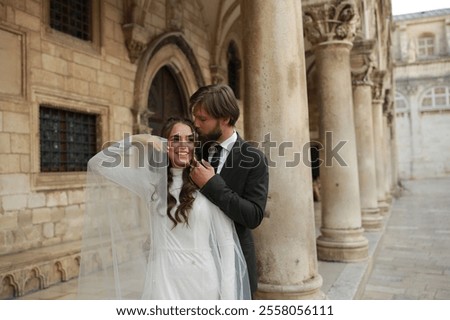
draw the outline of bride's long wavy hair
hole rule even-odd
[[[192,208],[195,199],[194,194],[198,188],[191,180],[189,176],[191,168],[190,165],[183,169],[182,178],[183,182],[179,197],[180,204],[172,217],[171,211],[176,205],[176,198],[170,194],[169,190],[173,181],[173,177],[170,168],[172,168],[171,162],[169,161],[167,176],[168,177],[167,192],[167,215],[174,224],[173,228],[179,223],[185,222],[189,226],[188,219],[189,213]],[[183,118],[169,118],[161,130],[161,136],[164,138],[169,139],[170,134],[174,126],[179,123],[186,125],[190,127],[194,135],[196,134],[195,127],[191,120]]]

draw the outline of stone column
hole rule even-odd
[[[376,71],[373,76],[374,84],[372,90],[373,124],[374,136],[375,156],[377,191],[377,195],[378,207],[380,208],[381,214],[386,214],[389,208],[389,206],[386,200],[385,183],[384,149],[383,148],[384,144],[383,115],[383,97],[384,93],[382,89],[384,73]]]
[[[313,46],[315,58],[317,92],[320,109],[320,139],[323,145],[320,156],[323,162],[320,169],[322,218],[321,233],[317,240],[318,257],[322,260],[348,262],[365,260],[368,256],[368,242],[363,233],[361,218],[361,211],[353,109],[350,61],[350,55],[357,17],[357,9],[354,1],[342,1],[338,0],[325,2],[321,4],[304,7],[304,27],[306,31],[306,35]]]
[[[322,285],[322,278],[318,273],[318,265],[316,250],[311,168],[299,161],[303,146],[309,143],[308,112],[301,7],[301,2],[293,0],[247,0],[241,2],[243,31],[245,91],[244,96],[244,117],[251,120],[244,123],[246,140],[263,141],[262,146],[269,161],[269,198],[267,206],[267,216],[259,227],[254,230],[259,276],[259,287],[255,299],[315,299],[325,297],[320,289]]]
[[[391,160],[392,155],[391,152],[391,133],[388,116],[389,112],[386,108],[384,108],[383,115],[383,121],[384,129],[383,127],[384,140],[384,144],[383,148],[384,152],[385,179],[384,185],[386,196],[386,201],[389,205],[392,203],[391,184],[391,177],[392,173]]]
[[[389,111],[388,118],[389,123],[391,132],[391,165],[392,169],[391,182],[392,193],[397,196],[399,191],[398,186],[398,162],[397,141],[397,137],[396,122],[393,93],[396,91],[392,87],[387,95],[388,107]],[[392,86],[396,86],[392,79]]]
[[[362,225],[365,230],[370,231],[377,231],[381,229],[383,219],[378,208],[374,145],[372,107],[372,83],[370,80],[370,75],[373,69],[372,49],[373,51],[374,41],[359,41],[354,44],[351,55],[352,67],[353,91],[353,102],[355,122],[356,141],[360,197],[362,216]]]
[[[396,194],[396,185],[394,176],[396,175],[396,171],[395,164],[394,160],[396,157],[394,150],[395,142],[395,137],[394,120],[392,92],[392,88],[390,88],[385,91],[385,95],[384,110],[386,122],[387,142],[386,146],[388,154],[387,161],[388,161],[386,166],[388,171],[386,175],[386,190],[388,197],[389,203],[393,202],[392,201],[392,197]]]

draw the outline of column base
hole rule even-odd
[[[368,257],[368,240],[363,235],[364,229],[360,228],[356,229],[335,229],[321,228],[321,234],[317,239],[317,249],[318,259],[324,261],[349,262],[357,262],[366,260]]]
[[[381,216],[380,209],[378,208],[363,208],[362,211],[362,226],[364,230],[369,232],[374,231],[379,231],[382,229],[383,223],[383,217]]]
[[[388,204],[389,205],[393,204],[392,203],[392,196],[390,192],[387,192],[386,195],[386,201]]]
[[[258,285],[258,290],[254,294],[254,299],[259,300],[321,300],[326,299],[326,295],[320,290],[323,282],[321,275],[317,275],[313,278],[309,279],[305,281],[299,285],[275,285],[260,283]]]
[[[390,206],[389,205],[386,201],[387,200],[378,200],[378,207],[380,211],[380,214],[383,216],[387,215]]]

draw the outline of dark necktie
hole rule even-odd
[[[217,144],[215,145],[210,147],[209,150],[210,154],[213,153],[211,158],[211,162],[212,167],[214,167],[216,173],[220,162],[220,157],[221,151],[223,148],[221,145]]]

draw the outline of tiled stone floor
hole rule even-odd
[[[323,292],[331,299],[354,299],[377,300],[406,299],[423,300],[445,300],[450,299],[450,177],[445,178],[416,180],[402,182],[405,188],[400,198],[394,200],[389,215],[385,221],[386,225],[383,232],[366,233],[369,243],[369,258],[368,262],[351,264],[319,262],[319,271],[324,281],[322,288]],[[68,282],[53,286],[45,290],[29,294],[18,299],[76,299],[77,280],[73,280]],[[316,213],[320,213],[320,208],[316,205]],[[315,221],[320,222],[320,215]]]
[[[405,189],[402,196],[395,201],[388,224],[379,246],[372,273],[365,287],[362,299],[394,299],[435,300],[450,299],[450,178],[415,180],[404,182]]]

